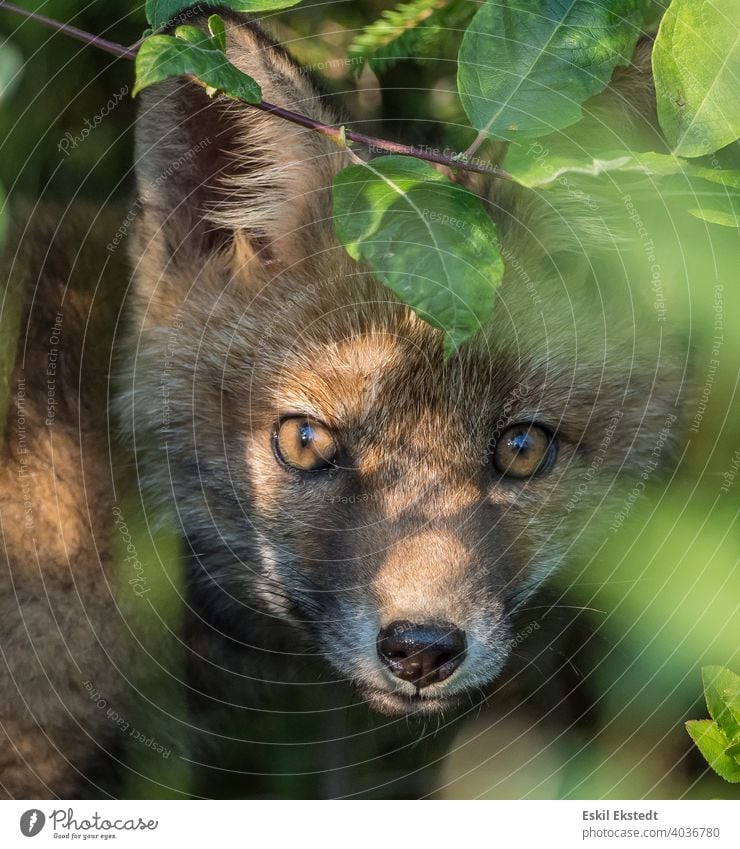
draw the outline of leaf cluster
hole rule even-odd
[[[687,721],[686,726],[688,733],[714,771],[728,782],[740,784],[740,677],[722,666],[710,666],[702,668],[702,676],[706,703],[711,719]]]
[[[661,190],[677,180],[685,211],[712,224],[737,227],[740,204],[740,171],[721,165],[716,152],[737,140],[740,128],[733,100],[740,71],[738,20],[732,13],[733,0],[673,0],[660,23],[653,52],[653,71],[662,139],[646,149],[599,143],[601,117],[588,107],[606,89],[616,68],[629,66],[636,43],[647,27],[654,27],[654,8],[645,0],[486,0],[481,4],[460,0],[410,0],[385,13],[361,34],[350,48],[350,54],[380,70],[402,57],[432,55],[450,28],[472,17],[460,44],[457,81],[460,100],[478,138],[471,151],[487,140],[510,143],[503,166],[524,189],[547,190],[565,177],[613,180],[621,174],[637,174]],[[491,313],[495,290],[504,272],[498,243],[480,202],[425,164],[393,156],[354,166],[339,175],[334,186],[334,216],[338,236],[352,256],[366,263],[379,279],[428,322],[444,331],[448,356],[474,334]],[[186,74],[198,79],[208,92],[260,104],[260,86],[226,59],[223,23],[212,15],[208,35],[193,26],[178,26],[174,36],[154,35],[144,40],[137,59],[136,91],[168,77]],[[149,24],[158,28],[180,9],[183,0],[148,0]],[[222,4],[239,11],[273,10],[295,5],[296,0],[232,0]],[[469,243],[460,231],[486,235]],[[533,143],[547,155],[532,156]],[[480,272],[490,275],[484,286]]]
[[[348,54],[357,75],[367,63],[375,73],[385,72],[399,61],[408,59],[421,62],[442,55],[451,39],[465,26],[477,10],[478,4],[472,0],[412,0],[382,13],[380,18],[369,25],[353,40],[348,49]]]

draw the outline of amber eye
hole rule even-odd
[[[495,445],[493,457],[494,466],[500,474],[518,478],[527,478],[543,472],[551,467],[557,455],[557,445],[550,431],[533,423],[522,423],[510,427],[502,433]]]
[[[273,441],[275,452],[279,460],[286,465],[302,471],[320,471],[333,467],[337,451],[337,446],[334,438],[328,428],[321,423],[306,417],[291,417],[281,421],[275,430]]]

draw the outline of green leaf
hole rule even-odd
[[[565,175],[574,174],[595,177],[612,172],[637,172],[654,179],[681,174],[690,177],[695,177],[740,189],[740,171],[713,168],[695,164],[674,155],[654,152],[632,152],[624,150],[612,150],[595,153],[585,149],[564,134],[553,134],[548,137],[535,142],[511,144],[505,158],[504,167],[522,186],[546,188],[555,184]]]
[[[740,765],[740,742],[731,744],[725,751],[725,754],[729,757],[734,758]]]
[[[661,22],[652,55],[659,121],[667,140],[677,154],[690,157],[698,156],[715,151],[740,137],[740,114],[737,109],[737,93],[740,76],[740,7],[737,0],[673,0]]]
[[[725,751],[730,747],[730,742],[716,724],[710,720],[688,721],[685,728],[709,764],[715,772],[727,781],[733,783],[740,783],[740,766],[733,757],[728,755]]]
[[[740,191],[722,191],[713,186],[708,186],[707,191],[695,190],[692,200],[699,203],[698,207],[689,208],[688,212],[696,218],[718,225],[733,228],[740,228]]]
[[[366,261],[380,281],[394,292],[423,319],[446,332],[445,349],[448,355],[474,334],[490,316],[494,305],[495,291],[503,276],[503,262],[499,253],[495,226],[476,195],[449,180],[425,162],[410,157],[388,156],[378,158],[365,165],[349,166],[335,177],[333,190],[335,227],[340,240],[354,259]]]
[[[640,0],[569,0],[487,0],[475,16],[464,36],[459,55],[458,88],[466,114],[476,129],[496,139],[536,138],[580,120],[582,102],[605,88],[616,66],[628,64],[639,34],[645,3]]]
[[[259,103],[262,97],[261,88],[257,82],[228,61],[222,46],[225,41],[223,26],[219,16],[211,16],[208,21],[211,38],[194,26],[181,26],[176,29],[175,36],[153,35],[143,41],[136,58],[136,79],[133,91],[134,96],[146,87],[170,78],[186,75],[193,75],[206,85],[209,94],[219,91],[230,97],[250,103]]]
[[[738,686],[739,677],[728,669],[720,666],[708,666],[702,668],[702,677],[706,702],[710,715],[720,729],[731,742],[740,732],[740,726],[736,720],[725,696],[726,691]]]
[[[17,84],[22,68],[22,57],[20,52],[10,41],[6,40],[0,45],[0,101],[9,96]],[[5,221],[5,195],[0,185],[0,249],[4,240],[6,228]],[[0,361],[0,374],[4,375],[2,363]],[[0,385],[0,399],[4,396]],[[4,405],[0,400],[0,414]],[[0,415],[0,424],[3,420],[2,415]],[[0,375],[0,382],[4,379]]]
[[[208,27],[211,34],[214,45],[224,53],[226,50],[226,37],[225,26],[222,18],[217,15],[211,15],[208,20]]]
[[[20,52],[10,41],[6,40],[0,46],[0,100],[2,100],[10,95],[19,81],[22,65],[22,57]]]
[[[211,0],[206,0],[198,5],[202,7],[225,7],[237,12],[248,12],[275,11],[292,7],[298,4],[301,0]],[[180,12],[194,5],[186,0],[146,0],[145,10],[148,23],[154,29],[164,26],[169,22]]]
[[[735,684],[731,684],[724,694],[725,701],[729,708],[732,712],[739,725],[740,723],[740,676],[738,676],[738,680]]]

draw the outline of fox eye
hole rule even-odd
[[[273,444],[277,459],[288,467],[303,471],[319,471],[332,468],[337,454],[337,446],[334,438],[328,428],[318,421],[305,417],[291,417],[280,422],[274,433]]]
[[[557,444],[551,432],[543,427],[533,423],[523,423],[514,425],[505,430],[496,442],[493,457],[494,468],[501,474],[517,478],[528,478],[548,470],[553,464],[557,455]]]

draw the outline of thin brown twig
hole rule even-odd
[[[474,160],[467,157],[480,145],[480,139],[476,139],[468,152],[451,156],[431,150],[395,142],[368,135],[346,128],[326,124],[310,117],[263,100],[249,105],[285,120],[320,133],[341,144],[346,140],[364,145],[374,150],[417,158],[456,169],[489,175],[508,180],[514,179],[506,171],[483,160]],[[142,40],[128,47],[94,35],[36,12],[26,10],[4,1],[0,0],[0,9],[16,14],[102,50],[118,58],[135,59]],[[188,75],[189,79],[202,85],[194,76]]]

